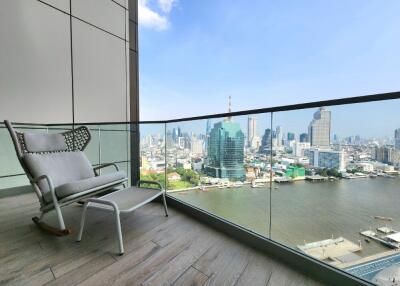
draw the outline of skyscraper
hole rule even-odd
[[[309,142],[309,137],[307,133],[304,133],[300,134],[300,135],[299,139],[301,143]]]
[[[276,129],[276,144],[278,147],[282,145],[282,141],[283,137],[281,136],[283,136],[281,127],[279,126],[277,126]]]
[[[222,121],[214,124],[214,126],[211,131],[208,140],[208,161],[205,170],[208,175],[213,177],[235,179],[244,179],[245,175],[243,163],[244,163],[244,135],[238,123],[233,122],[231,116]]]
[[[208,147],[208,143],[209,135],[211,131],[211,120],[209,119],[207,119],[206,124],[206,133],[204,143],[205,146],[204,146],[207,153]]]
[[[395,137],[394,135],[395,143],[395,149],[399,149],[400,151],[400,128],[396,129],[395,130]]]
[[[211,120],[209,119],[207,119],[206,124],[206,135],[208,136],[211,130]]]
[[[271,138],[272,134],[271,129],[267,128],[268,129],[265,129],[264,135],[263,135],[259,152],[262,153],[266,153],[267,155],[271,149]]]
[[[309,125],[309,133],[308,131],[311,146],[326,147],[330,147],[330,141],[331,119],[331,112],[324,107],[320,107],[314,114],[313,119]]]
[[[257,123],[256,118],[250,116],[249,115],[248,120],[247,141],[247,146],[250,147],[252,146],[252,142],[254,138],[256,135],[256,129]]]
[[[295,134],[291,132],[288,132],[287,135],[287,139],[288,141],[292,141],[295,140]]]

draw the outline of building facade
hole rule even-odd
[[[394,137],[395,149],[400,150],[400,128],[396,129],[395,130],[395,134],[394,134],[395,136]]]
[[[329,169],[333,168],[338,170],[339,171],[345,171],[346,169],[345,152],[343,151],[337,151],[326,149],[315,148],[311,148],[309,151],[310,166],[311,165],[318,168],[329,168]]]
[[[206,175],[217,178],[226,178],[234,180],[241,180],[245,178],[244,165],[243,167],[244,159],[244,134],[241,129],[239,124],[234,122],[230,118],[223,121],[216,123],[210,132],[210,135],[208,139],[208,161],[205,169]]]
[[[256,128],[257,123],[256,118],[255,118],[251,116],[248,117],[247,136],[247,146],[250,147],[251,147],[253,138],[256,136]]]
[[[264,153],[266,154],[270,152],[271,150],[271,145],[272,137],[271,139],[272,134],[271,129],[267,128],[265,131],[261,141],[261,145],[259,151],[260,153]]]
[[[300,133],[299,140],[301,143],[308,142],[309,142],[309,137],[307,133],[302,133],[301,135]]]
[[[331,118],[331,112],[324,107],[320,107],[318,111],[314,113],[313,119],[309,125],[309,138],[311,146],[320,147],[329,147],[330,145]]]

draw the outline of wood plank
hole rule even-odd
[[[143,286],[158,285],[170,285],[176,280],[213,245],[217,240],[216,236],[212,236],[209,232],[194,232],[195,234],[189,245],[185,249],[166,264],[161,267],[158,271],[154,271],[142,284]]]
[[[296,286],[321,285],[320,282],[314,280],[308,277],[303,274],[293,270],[289,268],[283,264],[279,264],[277,263],[274,268],[270,278],[267,285],[270,286]]]
[[[247,265],[236,284],[238,285],[266,286],[272,274],[273,269],[275,265],[272,259],[256,253],[250,257],[249,263]]]
[[[222,240],[209,249],[193,266],[198,270],[210,277],[207,281],[206,285],[235,285],[249,262],[249,258],[251,253],[250,249],[230,239],[227,238]]]
[[[193,236],[187,235],[179,238],[179,239],[156,252],[149,258],[138,265],[130,271],[126,272],[122,275],[121,275],[114,281],[114,285],[139,285],[163,267],[169,263],[184,250],[190,248]]]
[[[62,286],[77,285],[82,281],[94,275],[95,274],[100,272],[106,267],[113,264],[115,261],[110,254],[104,254],[103,255],[97,256],[91,260],[84,264],[76,268],[72,271],[70,271],[45,285],[58,285]]]
[[[99,272],[78,284],[83,286],[90,285],[111,285],[115,283],[119,276],[123,276],[124,275],[133,269],[139,264],[147,259],[155,253],[160,250],[160,247],[152,242],[149,242],[137,251],[127,254],[123,255],[123,258],[106,267]]]
[[[175,286],[200,286],[205,284],[208,279],[208,276],[207,276],[196,269],[192,267],[189,267],[186,272],[177,279],[172,285]],[[246,285],[250,285],[252,284],[248,284]]]
[[[50,281],[54,281],[54,277],[52,273],[50,268],[46,268],[33,273],[28,273],[30,274],[23,273],[19,273],[21,274],[13,277],[15,278],[4,280],[0,277],[0,284],[3,285],[30,285],[34,286],[38,285],[39,286],[44,285]]]

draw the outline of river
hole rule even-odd
[[[271,192],[272,201],[271,216],[271,238],[292,247],[309,242],[342,236],[356,243],[360,240],[364,249],[358,255],[366,256],[390,249],[373,241],[369,243],[365,242],[363,237],[359,234],[360,230],[371,229],[375,231],[377,227],[386,225],[400,232],[400,178],[379,178],[363,178],[348,180],[343,179],[338,181],[317,182],[299,181],[287,184],[275,184]],[[255,188],[246,185],[239,188],[217,189],[211,189],[207,191],[195,190],[172,194],[176,197],[253,231],[268,237],[270,220],[270,192],[269,187]],[[376,215],[394,218],[392,222],[388,222],[375,219]]]

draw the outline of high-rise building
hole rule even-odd
[[[190,148],[192,155],[202,155],[203,153],[203,142],[202,140],[195,137],[192,137],[191,140]]]
[[[301,143],[309,142],[309,137],[307,133],[302,133],[301,135],[300,133],[299,140]]]
[[[320,107],[314,114],[313,119],[309,125],[309,133],[308,131],[311,146],[320,147],[325,147],[325,148],[330,146],[330,141],[331,119],[331,112],[324,107]]]
[[[333,143],[336,144],[340,144],[339,137],[337,134],[334,134],[333,137]]]
[[[310,147],[310,143],[308,142],[295,142],[294,144],[293,151],[294,155],[298,157],[300,157],[305,156],[305,155],[307,151]]]
[[[205,170],[208,175],[213,177],[222,178],[237,179],[241,180],[245,178],[244,165],[243,167],[244,159],[244,135],[238,123],[233,122],[231,117],[229,117],[224,120],[215,124],[210,133],[208,140],[208,160]],[[230,101],[229,104],[229,112],[230,108]]]
[[[209,135],[211,131],[211,120],[209,119],[207,119],[206,124],[206,133],[205,137],[206,137],[204,141],[204,148],[206,151],[207,153],[208,147],[208,141]]]
[[[277,126],[276,129],[276,146],[280,147],[282,145],[282,141],[283,137],[282,130],[280,126]]]
[[[271,139],[272,133],[271,129],[267,128],[265,131],[261,141],[261,145],[259,151],[261,153],[266,153],[266,154],[270,152],[271,148]]]
[[[252,146],[252,141],[253,141],[255,136],[257,136],[257,122],[255,117],[248,116],[248,120],[247,141],[247,146],[250,147]]]
[[[211,120],[209,119],[207,119],[206,124],[206,135],[210,135],[209,134],[211,130]]]
[[[174,143],[177,143],[179,135],[178,129],[177,128],[173,128],[172,133],[172,139]]]
[[[396,165],[400,164],[400,150],[392,147],[390,146],[383,146],[379,147],[377,146],[376,145],[374,154],[375,152],[374,158],[375,160],[383,163]]]
[[[292,141],[295,140],[295,134],[291,132],[288,132],[287,135],[287,139],[288,141]]]
[[[394,138],[395,142],[395,149],[399,149],[400,151],[400,128],[396,129],[395,130],[395,134]]]
[[[309,154],[310,164],[311,165],[315,167],[322,168],[334,168],[338,170],[339,171],[344,171],[346,168],[345,154],[344,151],[336,151],[328,149],[312,148],[311,148],[308,153]]]

